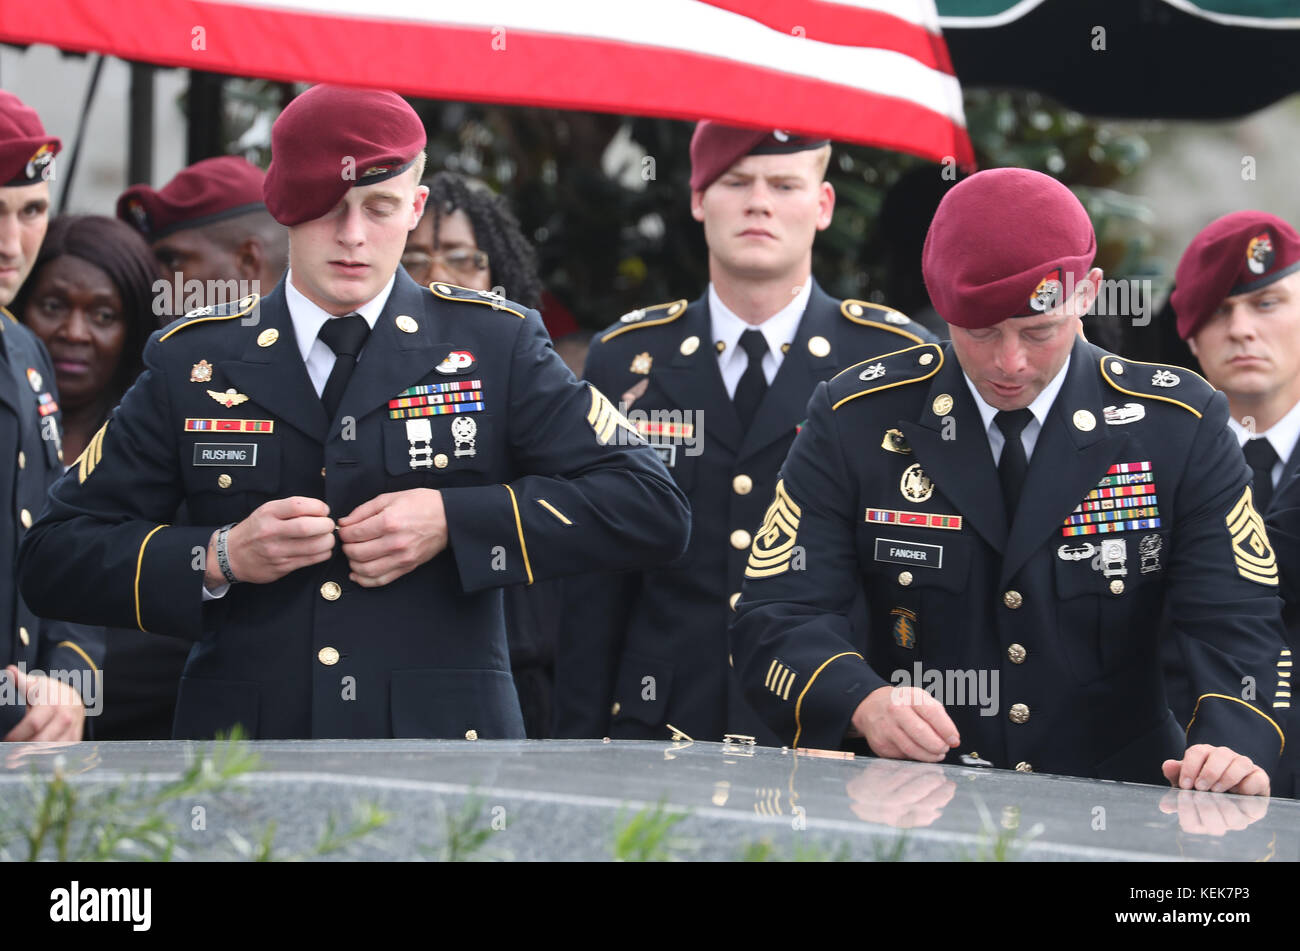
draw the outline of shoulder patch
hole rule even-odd
[[[1100,359],[1100,371],[1105,381],[1114,389],[1124,394],[1173,404],[1182,408],[1199,418],[1215,392],[1212,386],[1198,374],[1182,367],[1136,361],[1106,353]]]
[[[907,329],[914,326],[910,318],[901,312],[886,306],[856,299],[847,299],[841,302],[840,311],[842,316],[853,323],[892,332],[919,344],[926,342],[923,338]]]
[[[500,294],[490,291],[470,289],[462,286],[438,282],[428,284],[429,289],[439,298],[488,306],[495,310],[508,312],[522,319],[526,319],[526,315]]]
[[[618,325],[604,333],[598,340],[603,343],[631,330],[670,323],[680,317],[687,309],[687,302],[684,298],[678,300],[631,311],[619,318]]]
[[[219,305],[212,305],[187,312],[178,322],[176,326],[164,333],[159,339],[160,343],[176,333],[196,324],[208,321],[231,319],[244,316],[255,309],[260,299],[259,294],[251,294],[239,300]]]
[[[943,367],[945,357],[941,346],[931,343],[921,345],[871,358],[846,368],[829,381],[829,394],[833,410],[856,398],[911,383],[921,382],[934,376]]]

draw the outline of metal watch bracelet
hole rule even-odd
[[[233,528],[235,523],[231,523],[219,528],[216,539],[216,552],[218,565],[227,583],[232,584],[239,583],[239,579],[235,575],[231,567],[228,554],[227,541],[229,531]]]

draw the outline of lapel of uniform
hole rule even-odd
[[[1065,521],[1089,490],[1096,486],[1126,440],[1109,432],[1110,427],[1105,423],[1098,361],[1101,353],[1081,339],[1075,342],[1067,375],[1036,442],[1016,515],[1003,558],[1002,581],[1004,585],[1052,533],[1058,533]],[[1076,417],[1084,413],[1091,415],[1091,428],[1080,428]]]
[[[15,350],[14,339],[15,335],[6,327],[0,326],[0,346],[4,347],[5,352],[4,357],[9,377],[15,381],[13,386],[0,385],[0,402],[7,406],[21,420],[23,415],[19,407],[19,401],[23,398],[24,392],[28,385],[25,375],[25,368],[18,365],[22,362]],[[0,308],[0,325],[13,320],[7,309]]]
[[[218,364],[219,371],[236,387],[247,394],[273,416],[323,444],[329,427],[324,408],[315,391],[300,352],[285,299],[284,278],[267,297],[261,300],[258,312],[261,318],[238,361],[223,361]],[[264,347],[255,342],[268,329],[275,329],[280,335],[274,344]]]
[[[836,356],[832,349],[825,357],[817,357],[808,350],[808,341],[818,335],[830,343],[839,307],[814,281],[809,300],[798,324],[797,331],[741,445],[737,461],[743,461],[783,437],[793,438],[795,427],[806,418],[808,402],[817,383],[833,375],[836,367]]]
[[[1300,442],[1296,443],[1285,463],[1279,479],[1275,487],[1270,506],[1271,511],[1283,488],[1295,475],[1300,466]]]
[[[722,379],[712,340],[711,324],[706,295],[690,305],[681,320],[683,341],[693,336],[699,344],[691,354],[683,354],[679,348],[666,367],[654,373],[654,381],[679,408],[698,412],[708,436],[734,452],[740,447],[742,434],[739,420]]]
[[[436,344],[434,320],[432,307],[426,305],[421,286],[409,278],[403,269],[399,269],[393,289],[366,343],[340,404],[339,415],[360,419],[377,408],[383,407],[401,391],[429,374],[449,354],[452,344]],[[418,325],[414,333],[401,330],[396,323],[401,316],[410,317]]]
[[[1000,487],[983,423],[952,348],[949,343],[944,350],[944,364],[934,378],[919,421],[902,420],[899,425],[923,470],[942,494],[948,498],[971,526],[995,550],[1002,552],[1007,536],[1006,520]],[[946,395],[952,400],[952,409],[942,416],[934,412],[935,401]],[[862,438],[882,438],[884,434],[869,433]],[[952,424],[945,424],[945,418],[951,418]]]

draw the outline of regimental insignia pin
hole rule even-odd
[[[1160,559],[1162,548],[1162,537],[1158,534],[1150,534],[1143,537],[1139,543],[1138,551],[1141,560],[1140,565],[1141,574],[1145,574],[1160,570]]]
[[[477,425],[474,419],[468,416],[459,416],[452,419],[451,432],[456,447],[453,455],[460,457],[471,457],[476,455],[475,443],[477,430]]]
[[[1165,388],[1177,386],[1180,382],[1180,377],[1176,374],[1168,370],[1162,369],[1155,372],[1151,381],[1152,385]]]
[[[279,331],[274,328],[268,328],[259,334],[256,341],[259,347],[268,348],[277,342],[279,338]]]
[[[473,368],[476,362],[473,353],[467,350],[453,350],[434,368],[437,372],[447,375],[465,372]]]
[[[407,334],[415,334],[418,330],[418,323],[415,319],[408,315],[400,315],[396,317],[395,322],[398,329]]]
[[[1145,417],[1145,408],[1140,404],[1130,402],[1121,407],[1113,406],[1106,406],[1103,411],[1105,422],[1109,425],[1123,425],[1138,421]]]
[[[700,344],[699,337],[692,335],[684,339],[680,345],[679,350],[682,355],[689,356],[696,352]]]
[[[933,494],[934,486],[932,481],[924,472],[919,463],[914,463],[907,468],[902,475],[900,482],[900,492],[906,500],[913,503],[921,503],[929,500]]]
[[[829,355],[831,351],[831,346],[829,342],[825,337],[818,335],[809,339],[808,344],[809,351],[814,357],[823,358]]]
[[[415,418],[406,420],[405,425],[409,447],[410,469],[433,468],[433,452],[431,444],[432,434],[432,427],[429,418]]]
[[[1058,557],[1064,561],[1078,561],[1091,559],[1098,551],[1096,546],[1090,543],[1085,543],[1080,546],[1061,545],[1058,549]]]
[[[903,433],[897,429],[890,429],[885,432],[881,445],[881,448],[889,452],[901,454],[910,454],[912,451]]]
[[[937,416],[945,416],[950,413],[954,405],[953,398],[948,394],[941,394],[932,401],[932,411]]]
[[[637,374],[646,375],[650,373],[652,367],[653,357],[647,352],[642,352],[634,357],[629,367],[630,371]]]
[[[642,308],[638,308],[623,315],[618,319],[623,323],[635,323],[645,318],[647,312]]]
[[[1073,422],[1076,428],[1084,432],[1092,431],[1096,425],[1096,420],[1094,414],[1087,410],[1078,410],[1073,415]]]
[[[249,397],[244,394],[238,393],[235,389],[231,388],[223,393],[211,390],[206,391],[209,396],[219,403],[227,408],[232,408],[248,401]]]
[[[916,639],[916,624],[917,616],[913,611],[900,607],[896,607],[891,611],[891,615],[894,619],[893,626],[893,638],[898,645],[904,648],[911,649],[915,647]]]
[[[205,359],[201,359],[200,361],[192,366],[190,378],[190,382],[206,383],[211,381],[213,368]]]
[[[859,379],[865,382],[873,381],[885,375],[886,369],[883,363],[875,363],[862,371],[859,375]]]
[[[29,367],[26,372],[27,378],[33,391],[38,393],[42,390],[43,379],[40,373],[34,368]]]

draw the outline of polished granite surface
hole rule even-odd
[[[256,768],[220,785],[155,804],[174,832],[176,858],[242,858],[266,841],[274,858],[321,857],[322,833],[347,829],[365,805],[388,814],[381,826],[323,851],[329,859],[800,860],[1295,860],[1300,857],[1300,801],[1256,799],[1007,771],[820,755],[741,745],[693,742],[371,740],[367,741],[264,741],[242,745],[259,757]],[[80,810],[71,839],[110,821],[127,826],[150,798],[212,749],[212,745],[170,741],[16,745],[6,750],[0,777],[0,857],[24,857],[25,837],[40,819],[52,776],[65,777]]]

